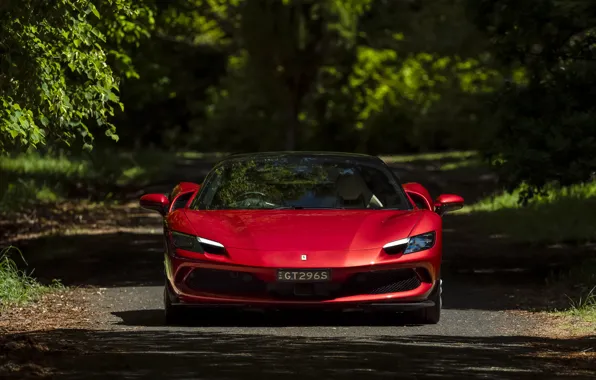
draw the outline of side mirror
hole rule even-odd
[[[139,203],[142,208],[159,212],[163,217],[166,212],[169,202],[168,198],[163,194],[152,193],[154,194],[147,194],[142,196]]]
[[[435,212],[441,215],[446,214],[444,213],[456,211],[462,209],[464,205],[464,201],[463,197],[453,194],[443,194],[436,198],[435,205]]]

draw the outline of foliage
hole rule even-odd
[[[571,317],[569,329],[581,333],[592,335],[596,332],[596,259],[592,258],[580,262],[574,266],[557,282],[564,285],[570,290],[566,292],[569,303],[569,307],[558,311],[558,314]]]
[[[564,187],[550,185],[544,195],[536,195],[525,205],[520,204],[519,200],[524,194],[524,188],[519,188],[512,193],[506,192],[486,198],[463,209],[461,213],[469,213],[474,222],[471,226],[473,233],[485,234],[489,233],[503,235],[510,239],[517,241],[535,243],[586,243],[596,241],[596,234],[592,226],[596,223],[596,181]]]
[[[439,162],[442,161],[463,161],[473,159],[478,156],[478,152],[474,151],[451,151],[447,152],[430,153],[407,155],[380,156],[380,158],[388,164],[399,163],[415,163],[419,162],[424,163],[435,161]]]
[[[592,322],[596,322],[596,285],[583,295],[584,296],[580,295],[576,300],[570,298],[571,304],[571,308],[572,314],[582,316],[584,315],[592,317]]]
[[[185,0],[168,1],[144,0],[148,8],[152,10],[153,24],[149,39],[143,39],[139,45],[129,43],[121,47],[125,55],[129,57],[136,74],[124,77],[121,86],[121,100],[126,106],[124,112],[117,112],[113,123],[118,125],[119,145],[131,148],[153,146],[159,148],[186,147],[197,140],[190,130],[195,123],[202,126],[205,121],[205,113],[208,106],[207,89],[211,86],[216,86],[220,76],[224,73],[230,40],[222,30],[213,22],[208,21],[213,1]],[[226,132],[210,130],[204,136],[215,137]],[[111,141],[106,141],[104,145],[112,145]]]
[[[226,7],[225,22],[218,17],[215,25],[227,25],[230,39],[237,42],[226,45],[233,51],[228,61],[226,76],[209,91],[212,103],[207,106],[206,123],[198,123],[194,130],[203,140],[207,149],[214,145],[233,150],[268,150],[291,146],[309,149],[356,150],[370,153],[440,148],[447,144],[474,147],[477,141],[480,108],[483,94],[494,90],[500,83],[500,74],[489,65],[490,57],[450,41],[444,45],[416,23],[417,17],[433,20],[446,19],[444,28],[455,27],[470,30],[472,25],[466,21],[461,0],[456,11],[446,2],[429,3],[416,10],[400,2],[384,1],[370,2],[326,1],[313,3],[308,1],[262,2],[268,6],[260,8],[257,1],[246,1],[235,7]],[[467,47],[470,40],[462,37],[459,41]]]
[[[108,62],[109,53],[125,64],[128,58],[117,50],[108,50],[108,39],[114,39],[115,45],[138,40],[145,31],[138,21],[148,14],[139,3],[127,0],[108,0],[100,2],[85,0],[59,0],[48,2],[29,0],[12,0],[3,2],[0,8],[0,152],[12,146],[35,147],[45,143],[49,138],[69,143],[79,136],[83,138],[86,147],[90,147],[94,138],[90,128],[94,124],[105,130],[106,135],[117,141],[115,128],[108,118],[114,114],[114,106],[122,107],[118,95],[118,77]],[[128,74],[133,70],[128,65]]]
[[[11,246],[0,250],[0,310],[5,307],[16,304],[21,304],[27,302],[36,300],[39,296],[51,290],[61,286],[58,282],[54,282],[51,286],[45,286],[40,284],[29,274],[19,269],[15,261],[12,259],[10,254],[14,252],[18,253],[23,261],[25,261],[20,251],[15,247]]]
[[[136,188],[147,185],[150,181],[170,170],[176,158],[175,154],[161,151],[145,150],[132,153],[113,150],[97,150],[87,154],[69,154],[63,151],[41,153],[36,152],[5,157],[0,157],[0,171],[2,178],[0,185],[0,211],[10,211],[41,202],[54,202],[66,197],[102,199],[127,195],[120,193],[122,189]]]
[[[120,137],[127,147],[189,148],[204,151],[236,151],[288,149],[312,149],[357,151],[375,154],[482,148],[483,156],[493,164],[510,191],[524,184],[522,203],[554,182],[565,185],[589,180],[596,167],[592,119],[596,116],[593,102],[595,74],[594,53],[596,20],[593,3],[578,1],[542,0],[535,2],[483,0],[398,1],[382,0],[176,0],[168,2],[153,0],[62,0],[45,3],[13,0],[1,3],[0,74],[0,150],[25,148],[59,140],[70,143],[82,135],[84,144],[107,144]],[[95,124],[107,132],[107,140],[92,139]]]
[[[596,170],[596,139],[594,123],[596,116],[596,106],[591,99],[596,95],[593,84],[596,80],[596,6],[593,2],[548,0],[533,2],[481,0],[469,2],[479,26],[493,41],[491,48],[504,65],[515,68],[524,78],[516,82],[512,77],[511,85],[501,91],[496,99],[494,111],[500,126],[494,138],[484,151],[502,176],[510,191],[524,183],[524,189],[519,200],[524,202],[545,190],[552,181],[565,185],[587,181]]]

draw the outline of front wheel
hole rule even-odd
[[[173,305],[169,295],[167,282],[164,288],[163,300],[164,304],[164,311],[165,323],[168,325],[177,325],[183,322],[184,312],[183,308],[180,306]]]
[[[440,320],[441,313],[442,307],[442,281],[438,279],[436,285],[428,299],[429,300],[434,302],[434,306],[428,307],[422,309],[411,311],[407,315],[412,322],[416,324],[437,324]]]

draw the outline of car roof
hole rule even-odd
[[[365,154],[343,152],[323,151],[271,151],[269,152],[260,152],[248,153],[234,154],[224,158],[217,165],[237,160],[240,161],[248,159],[271,158],[288,156],[310,158],[325,158],[343,160],[357,161],[369,163],[384,163],[379,157]]]

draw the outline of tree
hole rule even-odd
[[[358,15],[363,13],[371,2],[370,0],[326,0],[322,1],[308,0],[213,0],[205,2],[189,1],[189,6],[199,11],[203,18],[199,21],[204,26],[202,36],[215,36],[227,43],[233,61],[243,60],[244,64],[241,69],[246,73],[239,76],[249,78],[255,84],[254,91],[269,104],[273,112],[272,119],[276,120],[285,131],[285,149],[294,149],[296,145],[296,135],[301,132],[300,114],[304,107],[304,102],[316,82],[320,69],[325,65],[330,63],[337,48],[347,44],[353,44],[357,36]]]
[[[153,11],[154,24],[150,31],[150,37],[139,42],[121,44],[113,48],[130,58],[129,64],[134,70],[133,75],[124,75],[120,87],[120,101],[125,104],[125,112],[117,111],[113,121],[118,126],[119,146],[130,147],[155,145],[163,148],[180,147],[195,143],[197,135],[189,130],[194,123],[204,124],[206,107],[208,108],[209,94],[207,89],[218,84],[220,77],[225,74],[225,64],[230,52],[230,38],[213,22],[207,2],[195,0],[174,0],[166,2],[155,0],[145,0],[147,7]],[[210,136],[222,134],[220,131],[209,130],[205,132]]]
[[[428,2],[415,7],[408,3],[385,0],[371,1],[342,0],[304,1],[243,0],[239,1],[212,1],[211,12],[203,12],[219,27],[217,35],[229,36],[230,56],[226,78],[212,90],[213,101],[206,125],[202,125],[199,132],[212,142],[206,146],[227,143],[234,149],[269,149],[274,146],[290,149],[299,146],[366,151],[374,147],[385,152],[399,150],[409,145],[429,144],[428,148],[436,147],[441,138],[437,126],[447,135],[457,135],[457,129],[448,129],[466,123],[477,125],[466,113],[473,113],[464,104],[481,107],[475,96],[494,89],[499,76],[482,57],[485,42],[466,18],[463,0]],[[459,124],[446,122],[444,115],[433,114],[434,106],[440,103],[443,110],[448,109]],[[439,38],[439,34],[456,28],[459,32],[456,41]],[[213,130],[224,131],[225,139],[217,139]],[[462,132],[474,144],[474,134]],[[387,136],[396,137],[394,142],[388,141]],[[274,139],[285,143],[275,145]],[[430,30],[427,25],[439,25]]]
[[[514,73],[506,87],[495,98],[495,113],[500,123],[495,137],[485,149],[485,153],[500,173],[509,190],[523,186],[521,201],[526,202],[536,194],[541,193],[552,184],[565,185],[589,180],[596,170],[596,125],[596,107],[594,103],[596,76],[596,3],[587,1],[564,0],[544,0],[528,2],[513,0],[470,0],[469,8],[478,25],[493,41],[492,48],[502,63]]]
[[[333,59],[339,49],[354,46],[358,37],[358,19],[370,6],[371,0],[328,0],[324,1],[306,0],[247,0],[242,10],[241,26],[243,47],[247,50],[249,67],[270,96],[270,101],[282,110],[286,124],[285,148],[290,151],[296,147],[296,134],[300,128],[300,114],[303,109],[305,100],[316,82],[322,67],[335,64]]]
[[[49,139],[56,139],[68,144],[81,136],[86,147],[90,147],[93,141],[92,126],[99,126],[110,137],[117,141],[114,125],[108,119],[114,114],[114,107],[122,107],[118,95],[119,78],[111,64],[120,62],[123,72],[134,73],[126,55],[119,52],[117,46],[125,41],[129,43],[141,38],[150,23],[150,12],[141,2],[129,0],[107,0],[101,1],[71,0],[38,1],[34,0],[7,0],[0,4],[0,153],[12,146],[35,147],[45,143]]]

